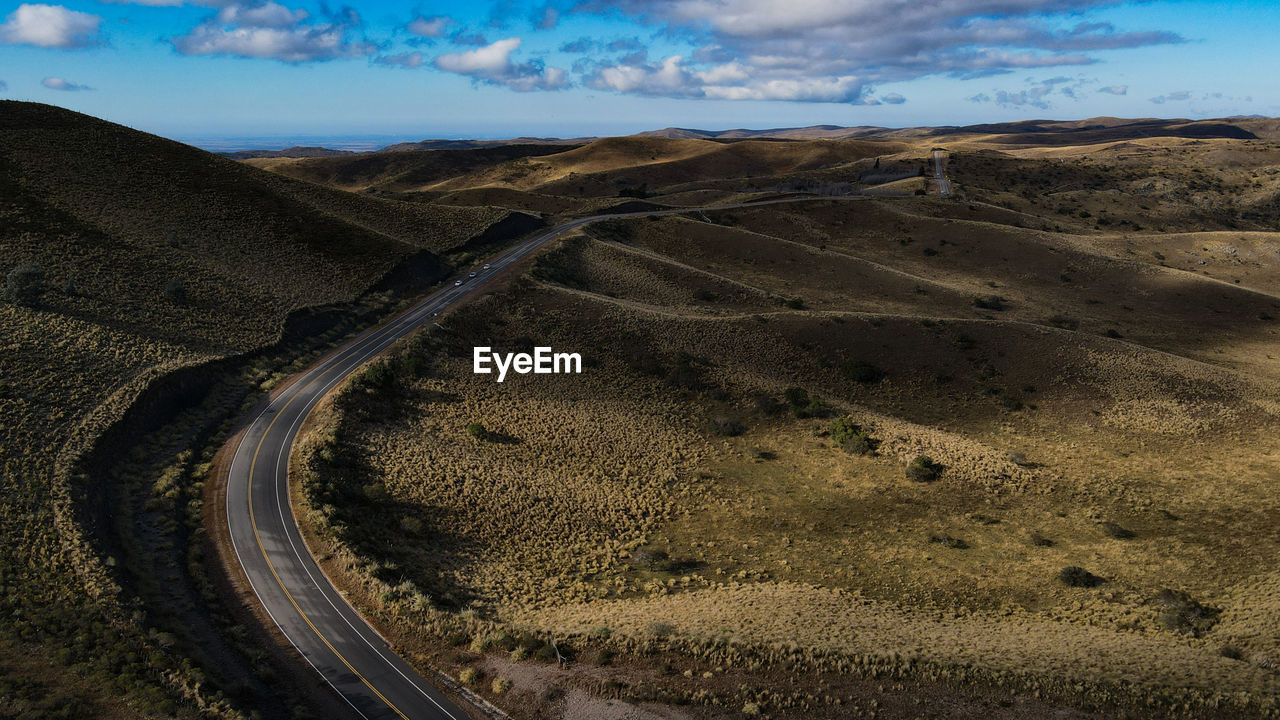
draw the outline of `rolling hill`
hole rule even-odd
[[[0,643],[14,650],[4,674],[51,704],[41,712],[103,717],[186,715],[199,705],[222,708],[228,718],[255,706],[276,713],[287,698],[272,699],[246,661],[229,650],[211,624],[214,613],[191,610],[205,601],[185,555],[200,542],[183,520],[200,493],[181,483],[170,492],[134,488],[156,456],[186,483],[199,458],[164,447],[200,436],[177,417],[161,423],[165,438],[132,436],[118,451],[134,447],[122,475],[112,446],[98,446],[100,437],[126,442],[114,428],[149,429],[133,406],[162,386],[171,397],[222,384],[242,388],[222,396],[224,416],[271,378],[238,357],[271,352],[289,323],[310,308],[352,308],[367,319],[386,308],[386,298],[369,292],[403,264],[415,268],[414,288],[438,280],[451,269],[432,252],[456,249],[510,215],[491,208],[439,208],[354,195],[270,174],[190,147],[54,107],[6,101],[0,105],[0,273],[34,272],[36,291],[0,305],[0,457],[5,479],[0,504],[0,615]],[[257,699],[226,700],[217,689],[257,688]],[[89,454],[108,463],[81,463]]]

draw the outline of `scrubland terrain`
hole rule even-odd
[[[6,273],[34,263],[42,277],[43,294],[0,303],[0,455],[4,469],[0,509],[0,642],[5,658],[0,673],[0,717],[238,716],[255,708],[279,714],[292,702],[282,690],[274,700],[252,668],[269,673],[264,660],[243,660],[217,640],[206,603],[214,601],[201,567],[200,484],[209,467],[197,441],[213,432],[200,424],[235,419],[241,401],[275,382],[290,355],[268,352],[255,362],[222,360],[277,345],[289,319],[310,315],[307,333],[343,329],[325,315],[370,319],[389,304],[391,285],[379,284],[408,262],[428,284],[450,270],[433,251],[449,253],[511,213],[495,208],[436,208],[359,196],[281,178],[185,146],[48,106],[0,102],[0,234]]]
[[[300,501],[316,546],[356,600],[422,662],[447,668],[517,717],[1276,717],[1280,673],[1280,579],[1275,570],[1280,408],[1278,146],[1246,130],[1169,124],[1163,137],[1116,141],[1097,128],[1071,140],[995,132],[946,134],[954,198],[842,196],[792,204],[601,221],[545,250],[519,279],[464,308],[350,382],[318,419],[299,456]],[[696,190],[710,197],[779,191],[753,175],[715,181],[683,168],[711,141],[645,139],[531,158],[529,173],[506,180],[496,169],[447,181],[568,197],[642,186],[655,204]],[[473,345],[528,351],[535,344],[584,354],[583,376],[515,376],[500,384],[469,369]],[[791,150],[787,167],[831,181],[869,167],[876,152],[826,168],[827,150],[774,142]],[[939,137],[881,148],[883,165],[916,166]],[[645,148],[652,160],[617,168],[618,147]],[[754,165],[787,172],[768,154]]]
[[[689,207],[682,215],[599,221],[547,248],[522,269],[353,379],[319,411],[294,460],[298,516],[326,568],[411,661],[448,672],[517,718],[867,717],[1275,717],[1280,634],[1277,518],[1280,131],[1273,120],[1027,123],[971,128],[816,128],[768,133],[671,130],[625,139],[408,146],[377,154],[227,159],[50,106],[0,102],[0,237],[6,262],[0,357],[0,540],[0,717],[327,717],[343,711],[236,600],[214,559],[215,452],[264,393],[336,342],[540,225],[580,215]],[[501,385],[469,371],[473,345],[525,350],[537,344],[584,355],[582,376],[513,376]],[[955,197],[931,198],[931,148],[946,148]],[[782,196],[803,202],[717,211],[696,209]]]

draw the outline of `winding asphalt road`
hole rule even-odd
[[[818,197],[793,197],[743,204],[599,215],[569,221],[520,242],[490,263],[491,268],[435,293],[391,321],[361,335],[310,368],[275,397],[242,434],[234,454],[226,485],[226,513],[234,552],[264,608],[297,651],[359,715],[370,720],[462,720],[468,716],[387,646],[387,642],[352,608],[322,572],[300,535],[289,499],[288,470],[290,450],[302,424],[321,399],[351,373],[443,311],[483,288],[487,281],[562,233],[596,221],[621,217],[685,214],[770,204],[833,199]]]

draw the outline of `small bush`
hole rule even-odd
[[[1062,569],[1058,574],[1059,581],[1069,586],[1085,588],[1096,587],[1104,583],[1105,579],[1101,578],[1078,566],[1069,566]]]
[[[1056,542],[1038,532],[1032,532],[1029,537],[1030,542],[1035,546],[1040,547],[1050,547],[1055,546]]]
[[[1206,606],[1193,599],[1185,592],[1164,588],[1156,597],[1154,602],[1158,609],[1156,621],[1159,626],[1168,631],[1199,636],[1211,629],[1217,623],[1221,610]]]
[[[937,480],[944,466],[934,462],[930,457],[923,455],[919,455],[914,458],[906,469],[906,475],[909,480],[922,483],[931,482]]]
[[[810,401],[809,394],[804,388],[796,387],[789,387],[784,392],[784,399],[788,405],[794,408],[803,408],[809,405]]]
[[[466,685],[473,685],[481,678],[481,672],[475,668],[468,667],[462,670],[459,675],[459,681]]]
[[[478,422],[471,422],[466,427],[467,433],[473,438],[479,440],[483,440],[487,438],[488,432],[484,425]]]
[[[946,547],[954,549],[966,549],[970,546],[963,539],[957,538],[944,533],[931,535],[929,539],[931,543],[941,544]]]
[[[185,285],[181,279],[173,279],[166,283],[164,290],[165,297],[171,301],[177,303],[182,303],[186,301],[187,297],[187,293]]]
[[[675,628],[672,624],[663,622],[653,622],[648,625],[648,631],[650,635],[661,638],[667,637],[675,632]]]
[[[492,681],[491,688],[493,693],[501,695],[505,693],[511,689],[512,685],[511,681],[504,677],[497,677]]]
[[[855,359],[844,364],[842,371],[849,379],[862,384],[872,384],[880,381],[884,377],[885,373],[880,369],[874,365],[863,360]]]
[[[726,416],[719,416],[712,418],[711,423],[712,430],[719,435],[731,437],[739,436],[746,432],[746,426],[736,420]]]
[[[41,297],[45,290],[45,274],[38,264],[32,263],[25,263],[17,266],[7,274],[3,295],[5,300],[14,304],[32,307],[38,305]]]
[[[999,295],[990,295],[982,297],[975,298],[973,304],[976,308],[998,311],[1003,311],[1007,307],[1005,298]]]
[[[761,714],[761,706],[755,702],[747,701],[743,705],[741,711],[743,715],[750,717],[755,717]]]
[[[1105,534],[1112,538],[1119,539],[1131,539],[1136,537],[1136,533],[1124,527],[1112,522],[1103,522],[1100,526]]]
[[[831,424],[828,431],[832,440],[846,452],[856,455],[865,455],[873,453],[877,443],[859,426],[853,423],[847,418],[839,418]]]

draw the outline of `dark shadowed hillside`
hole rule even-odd
[[[198,704],[225,717],[239,717],[241,707],[284,713],[244,660],[207,632],[208,614],[193,612],[203,593],[193,588],[183,519],[200,492],[181,484],[201,463],[179,448],[187,432],[180,423],[167,427],[168,436],[116,438],[135,444],[126,467],[81,466],[77,459],[151,386],[182,368],[276,343],[288,315],[308,306],[347,305],[361,298],[370,313],[382,302],[365,293],[409,257],[421,282],[449,271],[422,247],[452,247],[478,236],[507,213],[489,209],[437,208],[362,197],[270,174],[196,149],[54,107],[3,101],[0,109],[0,276],[26,277],[23,293],[8,292],[0,310],[0,465],[3,469],[0,517],[0,644],[6,657],[0,716],[7,716],[16,697],[33,717],[192,716]],[[164,481],[148,476],[151,459],[178,442]],[[247,366],[241,386],[268,387],[272,377]],[[215,375],[185,371],[184,387],[215,381]],[[79,521],[90,514],[104,518],[90,537]],[[248,693],[227,701],[218,690],[238,686]],[[69,503],[73,497],[93,498],[88,508]],[[149,584],[136,579],[141,571],[157,578]],[[140,556],[160,568],[138,568]]]

